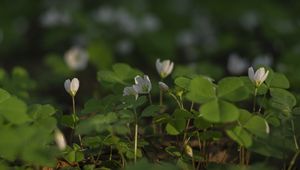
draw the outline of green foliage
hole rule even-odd
[[[221,122],[225,123],[228,122],[232,122],[238,119],[239,115],[239,112],[237,107],[232,104],[228,102],[216,99],[214,100],[204,104],[200,109],[200,113],[202,114],[203,118],[211,122],[217,122],[215,123]]]
[[[236,77],[228,77],[226,78],[225,78],[220,81],[219,80],[217,91],[217,96],[222,99],[230,101],[235,102],[247,99],[249,97],[249,93],[243,82],[240,78]]]
[[[0,126],[1,127],[0,134],[1,141],[0,142],[0,154],[3,160],[8,161],[21,160],[27,163],[38,165],[48,166],[53,167],[56,162],[55,156],[56,157],[58,153],[55,147],[51,146],[53,139],[52,133],[55,128],[56,130],[56,119],[51,116],[55,113],[55,109],[49,105],[34,105],[28,108],[28,106],[21,100],[11,95],[3,89],[0,89],[0,115],[3,119]]]
[[[189,93],[188,91],[187,97],[188,99],[194,102],[200,103],[204,103],[213,99],[216,97],[215,94],[215,88],[212,82],[206,78],[201,76],[200,78],[200,76],[191,80],[189,88]]]
[[[140,75],[142,73],[126,64],[120,63],[113,65],[112,71],[107,70],[99,71],[98,74],[98,81],[102,82],[102,81],[114,84],[115,83],[119,83],[123,85],[127,85],[129,84],[128,81],[133,79],[136,75]]]

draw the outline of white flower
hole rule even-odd
[[[163,82],[159,81],[161,82],[158,83],[159,85],[160,90],[164,91],[168,91],[169,89],[168,85]]]
[[[60,150],[65,150],[67,144],[66,143],[65,137],[64,136],[60,130],[55,130],[55,134],[54,135],[55,141],[57,145]]]
[[[73,78],[71,82],[68,78],[65,82],[64,85],[65,89],[70,95],[74,97],[76,94],[79,88],[79,80],[77,78]]]
[[[257,87],[258,87],[266,80],[269,73],[268,69],[266,72],[265,68],[261,67],[262,68],[259,68],[255,73],[253,67],[250,67],[248,70],[248,75],[250,79],[256,86]]]
[[[86,51],[79,47],[73,47],[65,53],[64,57],[67,64],[70,69],[73,70],[78,71],[76,70],[81,70],[85,69],[88,63],[88,55]]]
[[[152,88],[151,82],[148,76],[146,75],[143,76],[145,77],[137,76],[135,78],[135,85],[133,85],[133,89],[139,94],[149,94]]]
[[[161,62],[160,63],[160,59],[157,59],[156,62],[156,68],[162,79],[163,78],[164,78],[171,74],[172,71],[174,66],[174,63],[169,60],[165,60]]]
[[[123,91],[123,96],[128,96],[132,95],[135,96],[136,100],[138,98],[138,94],[136,90],[131,86],[127,87],[125,87]]]
[[[227,65],[227,68],[230,73],[235,75],[239,75],[246,71],[249,65],[249,64],[246,59],[241,58],[238,54],[234,53],[232,54],[230,54],[229,57]]]

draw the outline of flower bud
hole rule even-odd
[[[161,78],[165,78],[172,73],[173,67],[174,67],[174,63],[169,60],[165,60],[161,62],[160,59],[157,59],[156,62],[156,68],[158,72],[161,77]]]
[[[77,78],[73,78],[71,82],[68,78],[65,82],[64,85],[66,91],[73,97],[75,96],[79,88],[79,80]]]

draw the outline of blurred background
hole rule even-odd
[[[209,76],[216,80],[229,75],[247,75],[247,67],[263,65],[286,74],[291,82],[292,89],[299,98],[300,88],[300,40],[300,1],[259,0],[247,1],[234,0],[226,2],[190,0],[166,0],[162,1],[148,0],[114,0],[106,1],[84,0],[14,0],[0,0],[0,86],[31,103],[51,103],[62,108],[71,102],[63,87],[64,80],[68,78],[77,77],[81,80],[81,85],[78,99],[81,104],[91,97],[100,97],[109,93],[101,85],[97,80],[97,71],[111,69],[113,63],[123,62],[139,69],[154,79],[159,79],[155,67],[156,58],[169,59],[175,62],[175,70],[172,76],[197,73]]]

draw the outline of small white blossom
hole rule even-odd
[[[60,150],[65,150],[67,144],[66,143],[65,137],[64,136],[60,130],[55,130],[54,136],[55,140],[55,141],[57,145]]]
[[[250,67],[248,70],[248,75],[250,79],[256,86],[257,87],[258,87],[266,80],[269,73],[268,69],[266,72],[265,68],[261,67],[262,68],[259,68],[255,73],[253,67]]]
[[[158,83],[159,85],[160,90],[164,91],[168,91],[169,89],[168,85],[163,82],[159,81],[161,82]]]
[[[73,78],[71,82],[68,78],[65,82],[64,85],[65,89],[70,95],[74,97],[76,94],[79,88],[79,80],[77,78]]]
[[[249,64],[246,59],[241,58],[238,54],[234,53],[232,54],[230,54],[229,57],[227,65],[227,68],[230,73],[235,75],[239,75],[246,71],[249,65]]]
[[[66,52],[64,56],[66,63],[70,69],[77,71],[77,70],[81,70],[85,69],[88,63],[88,55],[86,51],[79,47],[72,47],[71,49]]]
[[[137,76],[135,78],[135,85],[133,85],[133,89],[139,94],[149,94],[152,88],[151,82],[148,76],[146,75],[143,76],[145,77]]]
[[[128,96],[132,95],[135,96],[136,100],[138,98],[138,94],[136,90],[131,86],[127,87],[125,87],[123,91],[123,96]]]
[[[172,71],[174,66],[174,63],[169,60],[165,60],[161,62],[160,59],[157,59],[156,62],[156,68],[162,79],[163,78],[164,78],[171,74]]]

